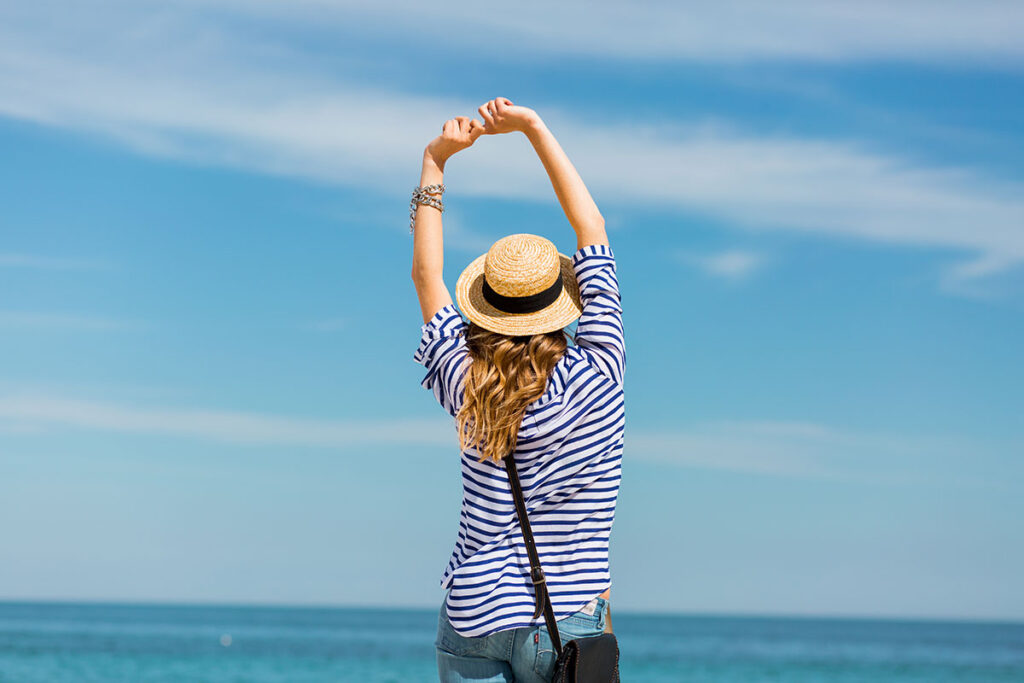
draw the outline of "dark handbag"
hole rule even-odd
[[[557,654],[552,683],[619,683],[618,659],[619,653],[616,637],[610,632],[591,637],[579,638],[568,641],[563,648],[546,585],[545,577],[539,560],[513,455],[509,455],[503,458],[531,565],[531,578],[534,588],[536,604],[533,618],[537,619],[543,613],[550,638]]]

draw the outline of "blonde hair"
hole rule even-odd
[[[511,336],[494,332],[469,322],[465,338],[471,361],[466,373],[464,402],[456,418],[461,450],[476,448],[481,462],[487,459],[498,462],[515,449],[519,430],[526,408],[544,393],[549,376],[567,348],[567,339],[563,330],[524,336]]]

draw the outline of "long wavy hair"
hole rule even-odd
[[[470,358],[470,365],[466,373],[464,402],[456,417],[460,446],[465,451],[475,447],[481,462],[488,459],[497,462],[515,449],[519,430],[526,408],[544,393],[550,374],[568,346],[566,333],[562,330],[525,336],[510,336],[490,331],[469,321],[466,333],[466,343]]]

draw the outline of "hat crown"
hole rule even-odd
[[[561,264],[556,246],[549,240],[540,236],[526,233],[520,233],[507,236],[496,241],[487,252],[484,267],[484,277],[491,288],[500,295],[512,297],[522,297],[538,293],[552,286],[561,276]]]

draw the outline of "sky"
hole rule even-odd
[[[0,599],[405,606],[435,607],[443,596],[438,582],[456,539],[461,488],[453,422],[419,384],[425,370],[412,360],[422,323],[410,276],[409,196],[419,181],[421,152],[446,121],[501,95],[538,112],[572,159],[604,216],[618,266],[627,346],[625,457],[611,545],[612,601],[620,611],[1024,620],[1024,41],[1024,5],[1010,2],[562,3],[445,7],[409,2],[363,3],[320,0],[40,2],[0,5]],[[448,161],[445,174],[446,281],[504,234],[534,231],[571,255],[576,242],[538,159],[523,135],[486,136]]]

